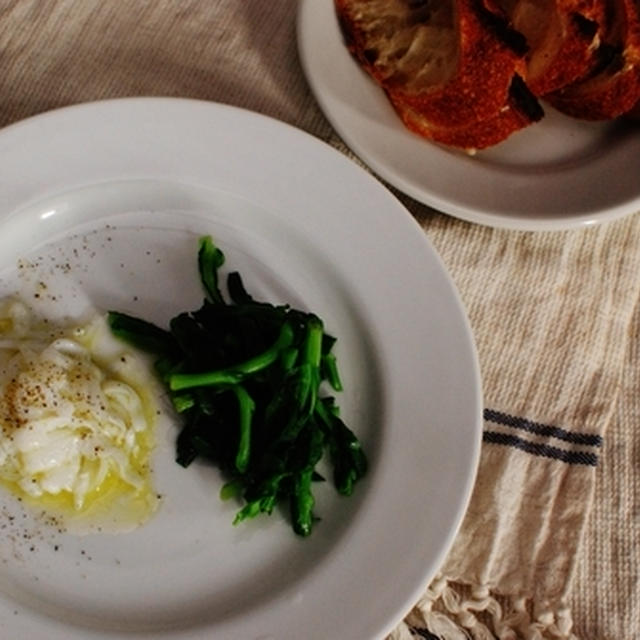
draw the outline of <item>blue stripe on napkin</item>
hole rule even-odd
[[[484,420],[526,431],[539,435],[552,437],[557,439],[576,444],[588,445],[598,447],[602,446],[602,437],[595,434],[588,434],[569,431],[558,427],[535,422],[490,409],[484,409]]]
[[[488,429],[484,431],[483,438],[485,442],[516,448],[529,454],[553,459],[569,464],[596,466],[598,462],[597,450],[601,447],[603,442],[602,437],[596,434],[587,434],[533,421],[490,409],[484,409],[484,420],[518,432],[518,434]],[[554,444],[532,440],[528,438],[530,434],[537,437],[558,441]]]

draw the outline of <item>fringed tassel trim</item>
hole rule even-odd
[[[387,640],[578,640],[571,630],[573,625],[570,610],[564,606],[553,607],[546,603],[535,603],[524,597],[498,597],[486,586],[469,587],[452,582],[439,575],[432,583],[426,593],[403,622],[394,631]]]

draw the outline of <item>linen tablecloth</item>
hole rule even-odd
[[[456,220],[398,194],[443,258],[464,300],[478,345],[485,397],[483,450],[477,483],[465,521],[443,569],[392,635],[397,638],[538,638],[631,639],[640,636],[640,552],[636,543],[640,532],[639,463],[640,385],[639,360],[640,214],[600,226],[561,232],[530,233],[490,229]],[[0,127],[53,108],[86,101],[125,96],[180,96],[223,102],[261,112],[307,131],[354,158],[321,113],[308,88],[297,57],[295,34],[297,0],[129,0],[0,0]],[[304,637],[323,637],[308,630]]]

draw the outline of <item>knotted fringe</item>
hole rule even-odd
[[[449,581],[444,576],[438,576],[432,583],[426,593],[411,612],[389,637],[388,640],[415,640],[419,638],[438,640],[579,640],[572,632],[572,621],[569,609],[563,606],[555,607],[533,603],[525,597],[506,598],[492,594],[489,588],[482,586],[469,587]]]

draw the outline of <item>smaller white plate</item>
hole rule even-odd
[[[400,121],[383,92],[357,64],[344,45],[331,0],[301,0],[298,18],[298,43],[301,62],[311,88],[325,115],[348,146],[383,179],[420,202],[461,219],[490,226],[526,230],[558,230],[602,222],[640,211],[640,127],[627,123],[591,123],[568,118],[544,105],[546,114],[543,120],[513,135],[504,143],[471,156],[427,141],[407,130]]]

